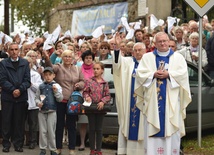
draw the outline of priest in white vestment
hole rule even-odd
[[[143,127],[142,113],[136,106],[136,96],[134,95],[135,71],[144,53],[146,53],[146,48],[144,43],[136,43],[133,47],[133,57],[126,57],[122,56],[120,51],[116,50],[112,53],[113,61],[113,72],[114,82],[116,94],[116,103],[118,115],[119,131],[118,140],[118,144],[117,155],[143,155],[143,149],[144,151],[143,142],[143,133],[141,132]]]
[[[180,141],[181,137],[185,135],[185,131],[184,120],[186,117],[186,108],[191,101],[191,97],[189,83],[187,65],[185,60],[182,55],[173,51],[169,49],[169,38],[167,34],[163,32],[158,32],[154,38],[155,45],[156,49],[153,53],[149,53],[145,54],[139,63],[138,68],[136,72],[135,91],[137,98],[137,106],[143,113],[144,124],[144,128],[142,128],[144,145],[144,155],[179,155],[180,149]]]

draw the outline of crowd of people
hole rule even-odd
[[[108,85],[102,76],[104,68],[101,60],[112,59],[113,72],[119,128],[117,155],[130,155],[155,154],[159,151],[166,155],[171,154],[179,155],[180,149],[180,138],[185,135],[184,120],[186,116],[185,109],[191,101],[186,60],[198,65],[199,57],[199,27],[196,21],[192,20],[187,23],[175,24],[169,31],[167,22],[157,26],[153,29],[141,26],[136,29],[133,24],[127,30],[125,25],[120,25],[114,34],[106,34],[102,33],[98,36],[80,36],[72,37],[69,31],[63,33],[57,26],[55,33],[33,38],[29,31],[22,34],[17,33],[13,38],[0,32],[0,59],[1,114],[2,122],[1,130],[3,141],[3,152],[9,152],[12,143],[16,152],[23,152],[23,145],[28,144],[30,149],[34,149],[38,143],[41,150],[40,155],[45,155],[48,148],[52,155],[62,154],[63,142],[68,143],[69,155],[75,154],[77,124],[80,124],[80,145],[77,151],[83,151],[85,147],[85,141],[88,123],[89,130],[90,155],[102,155],[102,123],[106,112],[82,115],[67,115],[67,103],[73,91],[81,91],[85,100],[97,102],[98,109],[102,109],[104,105],[110,101],[110,95]],[[214,79],[214,19],[209,22],[207,17],[203,17],[203,31],[202,68]]]

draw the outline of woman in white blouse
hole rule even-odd
[[[195,64],[196,65],[198,65],[199,59],[199,34],[196,32],[194,32],[189,36],[190,46],[187,47],[182,49],[179,51],[178,52],[183,55],[186,60],[191,62]],[[201,54],[202,56],[202,67],[205,67],[208,63],[207,58],[207,54],[205,50],[205,49],[202,48]]]

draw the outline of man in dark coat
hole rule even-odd
[[[0,85],[2,89],[1,95],[2,113],[2,133],[3,143],[2,141],[3,147],[3,152],[9,152],[11,145],[11,141],[13,144],[16,152],[23,152],[24,130],[24,125],[25,115],[27,108],[27,101],[28,97],[27,90],[31,85],[30,78],[30,70],[28,61],[19,57],[19,48],[17,43],[11,43],[8,50],[9,58],[6,58],[0,62]]]

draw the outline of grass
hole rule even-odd
[[[196,155],[214,155],[214,131],[213,129],[211,130],[206,130],[202,133],[201,142],[201,146],[200,148],[198,144],[197,133],[193,133],[186,136],[187,137],[182,138],[182,144],[184,148],[183,150],[185,154]]]
[[[189,133],[184,137],[182,139],[182,144],[184,148],[183,151],[185,155],[214,155],[214,129],[209,129],[211,130],[206,130],[202,133],[201,142],[201,146],[200,148],[198,144],[197,133]],[[103,138],[103,141],[104,145],[111,146],[110,148],[116,149],[117,140],[117,136],[112,135],[108,135],[110,136]]]
[[[214,147],[209,145],[211,144],[207,142],[202,141],[204,142],[202,142],[202,147],[199,147],[197,143],[197,140],[188,140],[190,141],[185,141],[183,144],[185,145],[184,152],[185,154],[200,155],[213,155],[214,153],[214,149],[213,149]]]

